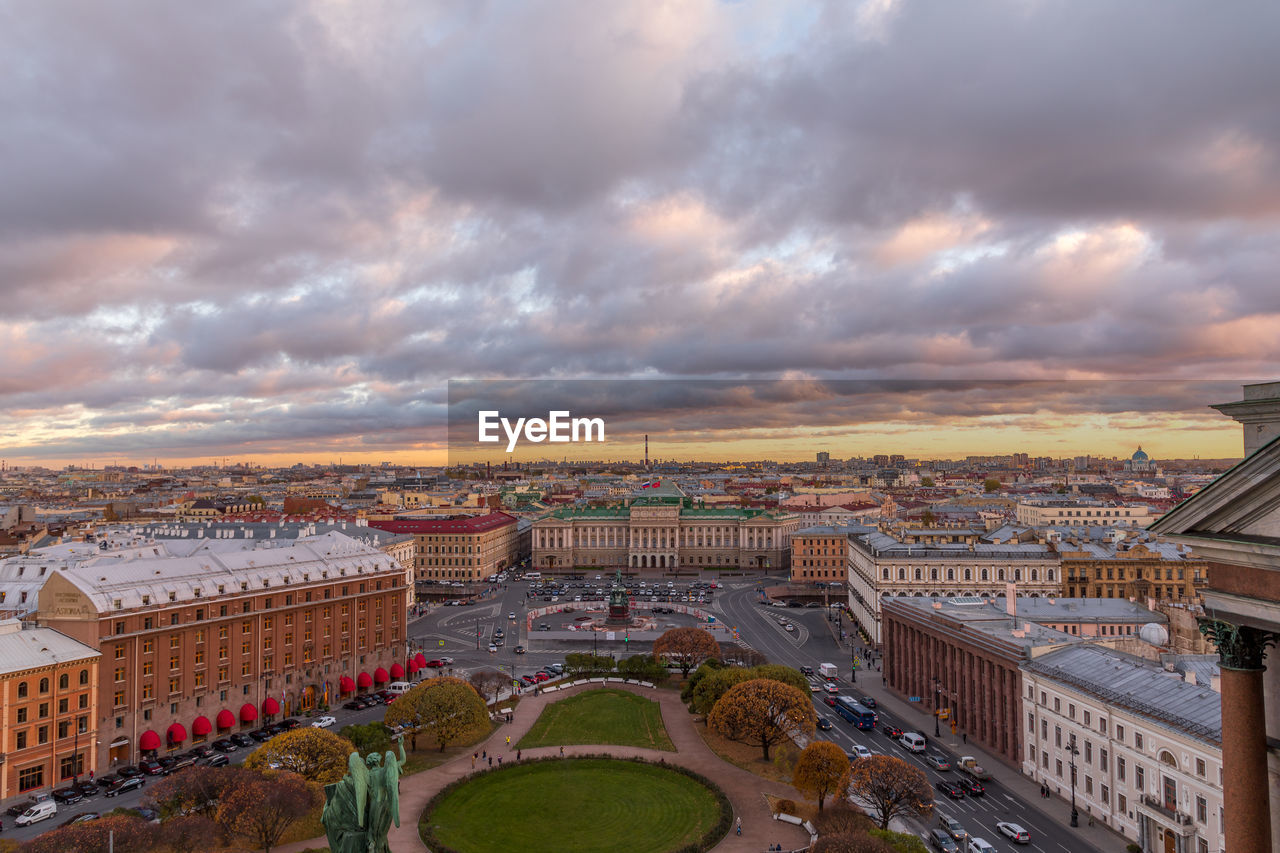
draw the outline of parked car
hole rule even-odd
[[[280,721],[279,725],[286,731],[294,729],[300,726],[300,723],[297,719],[289,717],[291,718],[286,718]]]
[[[363,710],[368,707],[363,701],[353,699],[345,703],[342,707],[345,709],[354,711]]]
[[[229,737],[231,741],[238,746],[246,748],[254,746],[255,741],[250,736],[242,732],[236,732]]]
[[[133,765],[124,765],[116,768],[115,773],[122,778],[130,778],[145,775],[144,771]]]
[[[213,749],[220,753],[228,753],[236,751],[237,745],[229,739],[224,739],[215,740],[211,745],[212,749]]]
[[[951,770],[951,765],[948,759],[943,755],[936,753],[929,753],[925,758],[925,762],[938,771],[943,772]]]
[[[440,659],[434,659],[427,661],[426,666],[429,668],[442,668],[445,666],[445,662]]]
[[[209,744],[202,744],[195,747],[191,750],[191,754],[198,759],[205,758],[213,754],[214,751]]]
[[[61,804],[68,805],[83,801],[83,795],[73,787],[69,786],[61,789],[54,790],[51,795],[52,799]]]
[[[985,787],[977,780],[966,776],[962,776],[957,781],[961,788],[970,796],[981,796],[985,795]]]
[[[155,760],[161,767],[162,770],[167,769],[177,760],[177,757],[172,755],[160,756]]]
[[[536,679],[531,675],[525,675],[520,677],[520,680],[526,685],[532,685],[536,683]]]
[[[1028,832],[1017,823],[1007,822],[999,822],[995,825],[997,829],[1015,843],[1022,844],[1026,844],[1030,843],[1030,837]]]
[[[138,763],[138,767],[145,775],[159,775],[164,769],[162,764],[155,760],[145,760]]]
[[[118,781],[121,777],[114,774],[106,774],[99,777],[98,776],[94,783],[99,787],[99,791],[104,791],[111,785]]]
[[[19,826],[27,825],[54,817],[57,812],[57,804],[52,800],[47,800],[33,805],[15,817],[14,823]]]
[[[15,817],[22,814],[30,808],[38,804],[38,801],[34,798],[30,798],[16,803],[6,809],[8,815]]]
[[[962,789],[952,781],[940,781],[935,784],[936,789],[952,799],[963,799],[965,795]]]
[[[960,848],[957,842],[946,832],[940,829],[932,829],[929,833],[929,843],[931,848],[939,853],[960,853]]]
[[[227,766],[230,760],[226,754],[216,753],[202,760],[203,766],[212,767]]]
[[[335,717],[328,715],[324,715],[315,720],[311,723],[312,727],[321,728],[329,728],[336,724],[337,721]]]
[[[546,623],[540,623],[537,627],[537,631],[550,631],[551,629],[550,625]]]
[[[109,787],[104,793],[103,797],[114,797],[120,794],[143,787],[145,783],[144,777],[131,777],[121,779],[119,782]]]
[[[271,731],[269,727],[261,727],[250,732],[249,733],[249,737],[253,740],[259,743],[267,742],[275,733]]]
[[[169,776],[181,771],[192,766],[196,763],[196,757],[188,753],[177,758],[170,766],[166,767],[162,773],[163,776]]]

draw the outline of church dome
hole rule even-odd
[[[1139,448],[1132,454],[1131,460],[1135,462],[1143,462],[1148,461],[1149,457],[1142,449],[1140,445]]]

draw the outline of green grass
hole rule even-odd
[[[460,853],[486,853],[497,850],[518,850],[522,853],[572,853],[624,849],[631,853],[661,853],[696,843],[722,819],[716,794],[697,780],[667,768],[637,762],[586,758],[523,763],[479,775],[446,794],[424,819],[440,843]]]
[[[613,689],[600,689],[587,691],[550,705],[544,710],[530,730],[515,746],[523,749],[559,745],[590,744],[611,744],[674,751],[674,747],[665,730],[658,703],[629,692]]]

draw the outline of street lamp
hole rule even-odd
[[[939,700],[940,690],[938,677],[933,676],[934,690],[934,697],[935,737],[940,739],[939,714]]]
[[[1078,827],[1078,812],[1075,799],[1076,769],[1075,756],[1079,754],[1079,750],[1076,744],[1076,739],[1074,734],[1070,734],[1067,750],[1071,757],[1069,764],[1070,773],[1072,806],[1070,817],[1070,827]]]

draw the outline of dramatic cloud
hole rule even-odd
[[[802,5],[782,2],[224,2],[181,8],[160,1],[117,5],[71,0],[0,7],[0,102],[7,120],[0,141],[0,449],[10,461],[317,455],[443,461],[448,378],[1158,379],[1185,391],[1187,379],[1269,379],[1280,356],[1280,114],[1274,109],[1280,6],[1257,1],[1217,6],[1009,0],[948,4],[887,0]],[[868,396],[855,408],[825,394],[808,401],[760,399],[724,418],[657,398],[650,414],[631,413],[636,428],[675,423],[692,435],[865,424],[869,412],[894,424],[964,417],[951,396],[920,391],[914,400]],[[1207,397],[1131,388],[1095,412],[1145,412],[1164,429],[1209,429],[1225,383]],[[1048,384],[1017,406],[1030,442],[1038,424],[1089,411],[1080,394],[1061,400]],[[974,424],[996,415],[968,397]]]

